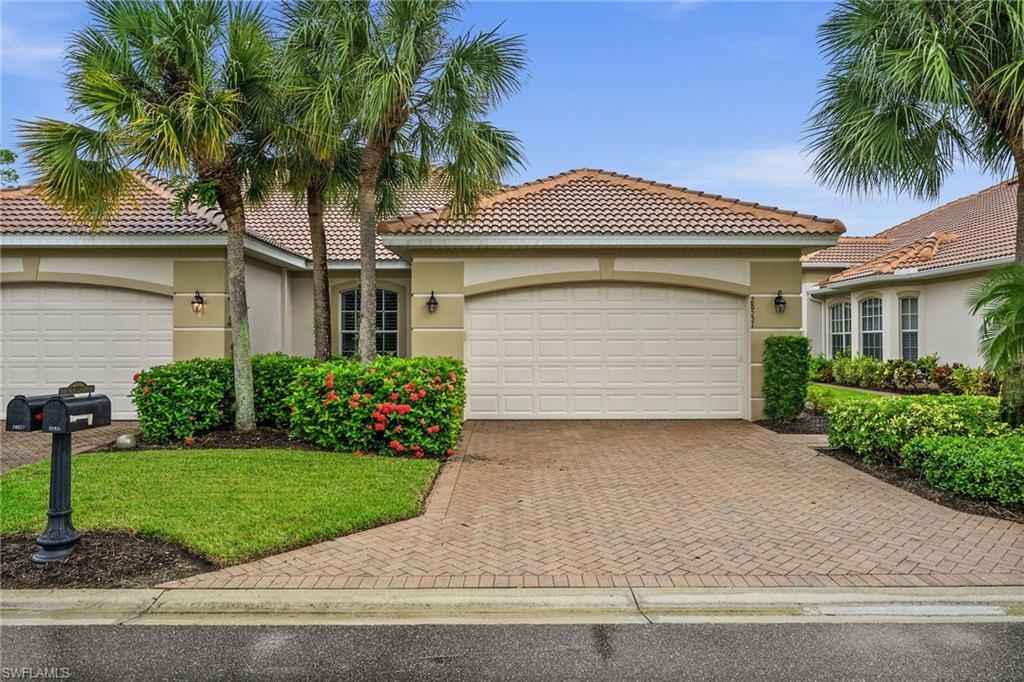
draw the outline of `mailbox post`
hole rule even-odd
[[[52,434],[50,490],[47,526],[36,542],[41,549],[32,556],[33,563],[44,564],[57,560],[71,553],[80,536],[72,524],[71,491],[71,434],[76,431],[108,425],[111,421],[110,400],[104,395],[91,395],[96,387],[75,381],[68,387],[59,389],[58,395],[36,396],[16,396],[8,405],[6,430],[13,432],[41,431]],[[76,394],[89,393],[86,397]]]

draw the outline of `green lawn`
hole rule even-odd
[[[219,565],[238,563],[366,528],[417,516],[439,466],[437,460],[350,456],[333,453],[280,450],[167,450],[77,455],[73,458],[73,522],[78,529],[125,529],[179,543]],[[49,479],[48,460],[9,471],[0,478],[0,533],[40,532],[45,525]]]
[[[853,400],[865,400],[882,397],[885,397],[885,393],[860,391],[840,386],[813,383],[811,386],[826,393],[835,399],[840,401]]]

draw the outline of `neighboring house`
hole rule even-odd
[[[871,237],[840,237],[838,245],[804,256],[805,328],[814,352],[832,357],[842,351],[884,359],[915,359],[921,355],[937,353],[943,361],[979,365],[983,363],[978,351],[979,319],[971,315],[966,301],[971,290],[993,269],[1014,262],[1017,181],[1007,181],[939,207]]]
[[[799,334],[802,320],[800,255],[835,244],[843,223],[586,168],[507,189],[485,200],[473,218],[446,218],[443,193],[435,186],[406,198],[404,217],[380,224],[378,347],[402,355],[449,355],[465,359],[468,369],[468,418],[760,418],[761,412],[762,345],[769,334]],[[127,394],[136,369],[177,359],[230,353],[224,257],[225,229],[220,212],[195,208],[175,218],[172,191],[164,183],[146,177],[144,194],[99,234],[72,224],[28,189],[0,192],[3,397],[51,390],[76,378],[90,382],[113,397],[115,418],[134,416]],[[312,298],[305,210],[283,195],[247,213],[247,285],[254,352],[312,353]],[[354,349],[358,295],[358,229],[348,212],[334,208],[327,217],[335,349],[347,353]],[[205,302],[201,314],[192,310],[197,290]],[[781,291],[787,306],[779,313],[774,300]]]

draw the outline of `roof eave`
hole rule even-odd
[[[1012,264],[1015,260],[1013,255],[1002,256],[937,268],[924,269],[910,268],[898,270],[892,273],[874,275],[844,280],[823,286],[819,285],[809,290],[816,292],[838,292],[861,287],[865,285],[882,284],[912,280],[920,280],[981,271],[987,270]]]

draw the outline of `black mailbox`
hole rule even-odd
[[[103,395],[91,395],[79,397],[58,397],[52,398],[45,403],[42,409],[42,430],[48,433],[66,434],[86,429],[109,425],[111,421],[111,404],[109,398]]]
[[[8,403],[6,413],[6,431],[20,432],[37,431],[42,428],[42,413],[43,405],[49,400],[58,396],[54,395],[31,396],[17,395]]]

